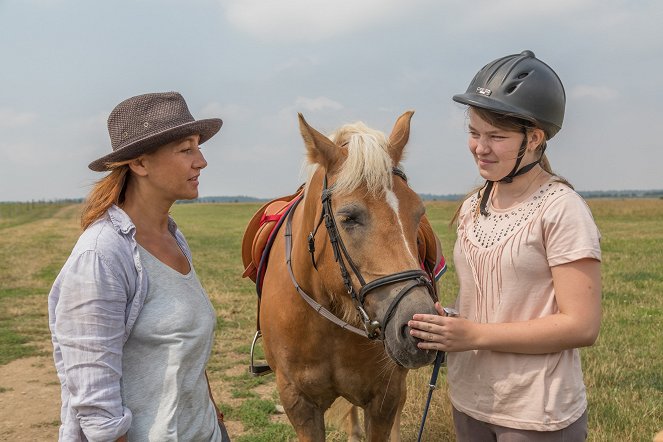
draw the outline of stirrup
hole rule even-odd
[[[258,339],[262,336],[260,330],[256,331],[256,332],[251,345],[250,356],[250,361],[249,372],[254,376],[262,376],[271,373],[272,371],[271,367],[266,363],[254,363],[254,349]]]

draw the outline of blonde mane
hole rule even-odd
[[[338,194],[348,194],[359,188],[362,184],[366,185],[368,193],[376,196],[392,188],[392,170],[393,162],[387,150],[389,141],[384,133],[367,127],[363,122],[351,123],[341,127],[329,137],[336,144],[347,148],[347,157],[340,170],[336,181],[333,186],[332,191]]]

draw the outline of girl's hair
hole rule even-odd
[[[503,130],[523,132],[527,132],[537,127],[534,123],[510,114],[502,114],[474,106],[469,106],[467,113],[472,112],[481,119],[493,126]],[[547,139],[545,138],[536,149],[537,152],[543,152],[539,164],[543,170],[554,176],[556,181],[564,184],[573,189],[573,186],[564,178],[556,174],[552,169],[549,160],[545,154],[545,150],[547,146]],[[461,208],[465,200],[478,192],[478,197],[481,198],[484,188],[484,184],[472,190],[462,199],[451,220],[449,226],[453,226],[457,221],[459,217]],[[477,204],[477,211],[479,206]]]
[[[132,160],[129,160],[120,162],[109,164],[110,173],[95,183],[87,199],[81,215],[81,225],[84,230],[97,220],[103,217],[108,209],[114,204],[119,205],[124,202],[125,192],[130,176],[130,169],[128,165]]]

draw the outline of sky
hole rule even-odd
[[[563,129],[549,144],[548,155],[553,168],[581,191],[663,189],[663,175],[658,160],[663,150],[659,129],[662,118],[663,2],[656,0],[469,0],[180,0],[91,1],[87,0],[0,0],[0,202],[84,198],[102,174],[88,170],[88,163],[112,151],[105,122],[112,108],[125,98],[149,92],[177,91],[183,94],[195,119],[217,117],[225,121],[220,133],[202,146],[208,163],[200,178],[200,196],[245,195],[267,199],[292,193],[303,181],[304,145],[298,130],[297,112],[301,112],[310,125],[327,135],[345,123],[361,121],[388,134],[401,113],[414,109],[410,137],[403,165],[415,192],[435,194],[465,193],[481,182],[468,149],[465,108],[451,100],[452,95],[464,92],[475,73],[491,60],[528,49],[555,69],[566,87],[567,103]]]

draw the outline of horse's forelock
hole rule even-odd
[[[364,183],[369,193],[376,196],[392,188],[392,160],[388,152],[388,140],[384,133],[370,128],[360,121],[356,123],[344,125],[329,137],[336,144],[347,149],[347,157],[339,171],[337,179],[333,187],[333,192],[337,194],[348,194],[359,188]]]

